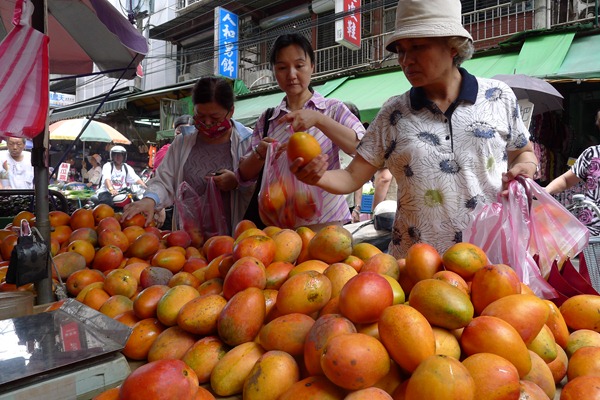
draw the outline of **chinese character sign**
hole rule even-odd
[[[50,107],[60,107],[72,104],[76,102],[76,96],[74,95],[56,92],[50,91],[49,94],[49,103]]]
[[[335,0],[335,14],[344,13],[344,17],[335,21],[335,38],[336,42],[353,50],[358,50],[361,46],[361,11],[360,13],[361,4],[361,0]]]
[[[215,47],[218,53],[218,57],[216,57],[215,74],[236,80],[238,72],[238,51],[239,29],[238,16],[221,7],[216,7],[214,19],[215,23],[215,31],[214,35],[215,41]]]
[[[59,167],[59,170],[57,176],[58,181],[62,181],[65,182],[68,180],[70,168],[70,164],[68,163],[61,163]]]

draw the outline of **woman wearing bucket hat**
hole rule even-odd
[[[102,166],[101,168],[102,159],[99,154],[94,154],[87,157],[88,162],[92,165],[92,169],[88,170],[83,169],[82,172],[83,178],[88,180],[87,186],[95,189],[99,186],[102,176]]]
[[[422,242],[431,244],[441,253],[462,239],[462,232],[469,222],[469,214],[478,202],[493,202],[509,181],[520,175],[533,176],[538,165],[527,130],[522,121],[515,95],[507,85],[499,81],[474,77],[459,65],[473,55],[472,36],[461,26],[461,4],[459,0],[399,0],[396,15],[396,29],[385,42],[387,50],[398,54],[398,62],[412,88],[405,93],[391,98],[384,104],[357,148],[357,155],[345,170],[326,171],[327,158],[321,155],[302,168],[298,159],[290,167],[299,179],[334,193],[350,193],[367,181],[380,167],[387,166],[398,182],[397,209],[389,252],[396,257],[405,257],[408,249],[413,243]]]

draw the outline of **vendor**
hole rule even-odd
[[[102,176],[102,169],[101,165],[102,161],[102,157],[98,154],[94,154],[87,157],[88,162],[93,166],[89,171],[85,169],[85,165],[82,171],[82,177],[88,181],[86,185],[89,188],[96,189],[100,184]]]

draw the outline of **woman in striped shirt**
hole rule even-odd
[[[285,149],[292,132],[305,131],[315,137],[321,146],[322,152],[328,156],[329,169],[340,169],[339,151],[341,150],[352,156],[365,131],[362,123],[341,101],[334,99],[327,99],[310,87],[311,78],[315,64],[315,56],[310,42],[304,37],[298,34],[284,34],[275,41],[271,54],[270,61],[279,87],[285,92],[285,96],[269,118],[268,132],[263,132],[265,124],[265,112],[257,121],[251,141],[251,149],[239,166],[240,180],[254,183],[264,164],[270,142],[277,141],[279,154]],[[302,225],[307,225],[314,229],[331,224],[344,224],[350,221],[351,217],[344,195],[337,195],[318,189],[319,195],[322,199],[322,207],[318,215],[307,221],[302,221]],[[277,162],[287,162],[286,157],[278,157]]]

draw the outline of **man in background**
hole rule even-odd
[[[34,170],[31,164],[31,152],[25,151],[26,139],[22,138],[6,138],[8,150],[0,151],[0,189],[33,189],[34,175]]]

